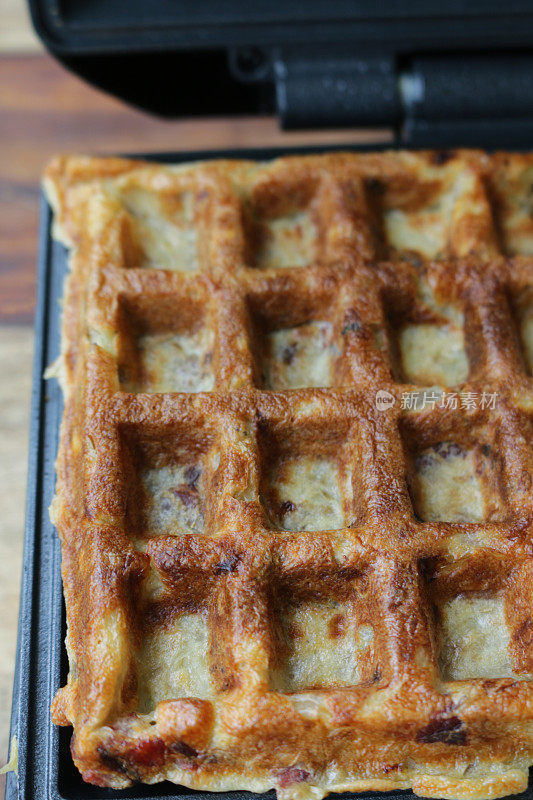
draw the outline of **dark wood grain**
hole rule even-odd
[[[44,165],[51,156],[58,152],[106,153],[305,144],[372,141],[383,141],[389,137],[386,131],[345,131],[281,133],[274,118],[167,121],[152,118],[89,86],[69,73],[49,56],[39,54],[30,56],[0,56],[0,322],[30,322],[34,311],[39,182]]]

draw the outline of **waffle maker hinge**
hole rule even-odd
[[[277,109],[282,126],[287,129],[338,127],[394,127],[400,141],[415,145],[431,139],[436,145],[460,143],[466,146],[488,138],[497,146],[501,144],[519,146],[533,136],[533,83],[528,79],[533,70],[533,55],[518,53],[476,54],[458,53],[412,56],[356,54],[341,48],[305,47],[290,50],[280,49],[272,54],[272,70],[262,70],[261,78],[274,79]]]

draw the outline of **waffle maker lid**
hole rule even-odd
[[[147,111],[168,117],[246,114],[278,114],[282,128],[393,126],[399,141],[410,144],[528,147],[533,139],[533,5],[527,0],[447,0],[446,4],[426,0],[384,1],[322,0],[234,0],[229,4],[213,0],[159,0],[155,3],[133,0],[28,0],[35,29],[50,52],[72,70],[95,85]]]

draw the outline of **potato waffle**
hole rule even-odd
[[[284,158],[268,163],[216,161],[176,167],[128,160],[71,157],[54,160],[44,181],[56,215],[56,234],[71,250],[71,269],[65,288],[62,353],[57,370],[66,397],[52,515],[62,541],[63,574],[68,620],[69,678],[52,705],[54,722],[73,726],[72,755],[86,782],[117,788],[165,779],[196,789],[266,791],[275,787],[280,798],[322,798],[327,792],[406,789],[426,797],[491,798],[525,790],[533,757],[533,448],[533,156],[460,152],[347,154]]]

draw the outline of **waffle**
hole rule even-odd
[[[52,516],[61,538],[70,671],[51,708],[55,723],[73,726],[72,757],[86,782],[115,788],[167,779],[194,789],[276,791],[281,799],[321,799],[327,792],[406,789],[430,798],[491,798],[525,790],[533,757],[533,499],[533,156],[456,152],[348,154],[284,158],[268,163],[216,161],[176,167],[121,159],[58,158],[49,166],[44,183],[55,212],[55,235],[72,250],[64,300],[62,354],[56,368],[65,398]]]

